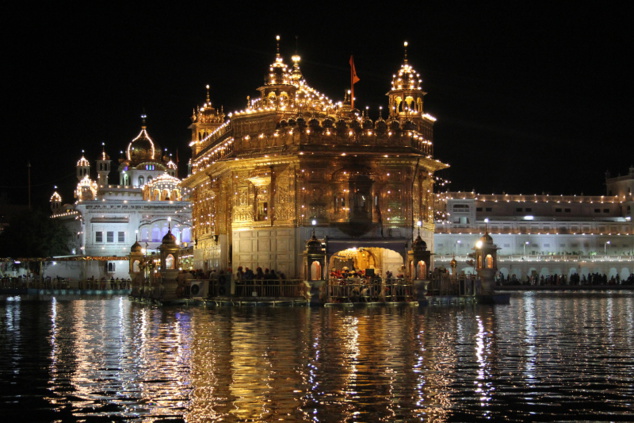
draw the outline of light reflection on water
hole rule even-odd
[[[514,295],[510,306],[331,308],[158,308],[131,303],[126,298],[36,301],[7,301],[0,304],[0,407],[7,421],[164,421],[421,421],[634,420],[632,373],[634,369],[634,292],[603,293],[530,293]]]

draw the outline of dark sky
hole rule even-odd
[[[420,2],[369,4],[365,2],[263,2],[255,8],[239,2],[167,5],[84,2],[73,7],[62,2],[3,6],[2,114],[5,118],[2,161],[3,189],[14,203],[27,202],[27,162],[31,163],[32,202],[48,201],[54,185],[60,186],[65,201],[72,201],[76,162],[84,149],[89,160],[94,160],[103,142],[113,159],[139,133],[142,110],[147,113],[150,136],[174,155],[177,149],[183,168],[190,155],[188,145],[191,109],[204,100],[206,83],[212,86],[212,102],[228,111],[244,108],[247,96],[255,96],[275,53],[275,34],[282,37],[281,50],[288,64],[295,50],[302,56],[302,71],[310,85],[339,101],[349,84],[348,57],[353,53],[360,81],[355,87],[358,108],[370,107],[372,117],[377,117],[379,105],[386,107],[391,78],[403,61],[403,41],[409,41],[409,61],[422,76],[427,94],[425,109],[436,117],[435,156],[452,167],[440,175],[452,182],[449,189],[499,193],[604,194],[604,172],[625,173],[634,160],[629,124],[632,119],[632,13],[606,4],[575,2]]]

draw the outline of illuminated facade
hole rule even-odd
[[[83,155],[77,163],[76,172],[78,183],[74,194],[77,201],[73,204],[63,204],[61,196],[56,191],[51,198],[53,217],[64,221],[75,236],[71,249],[74,255],[93,258],[105,265],[94,265],[74,276],[81,278],[100,276],[128,278],[127,256],[136,240],[149,252],[156,252],[169,228],[181,245],[191,242],[191,208],[182,191],[177,174],[177,165],[155,143],[149,135],[144,120],[140,133],[129,144],[119,160],[118,173],[119,185],[108,184],[112,161],[104,149],[95,163],[97,179],[91,178],[91,164]]]
[[[183,182],[191,191],[195,267],[203,269],[249,267],[270,268],[291,278],[325,278],[329,271],[345,266],[359,270],[372,269],[376,274],[401,273],[406,269],[407,254],[418,231],[429,248],[433,248],[433,190],[434,172],[448,166],[433,158],[433,117],[424,112],[422,81],[405,56],[404,62],[392,80],[387,117],[380,116],[375,120],[355,109],[351,98],[336,103],[307,84],[300,70],[300,58],[294,55],[290,67],[284,61],[278,52],[258,96],[249,100],[246,109],[226,115],[214,108],[209,100],[194,113],[192,125],[192,174]],[[326,260],[322,267],[309,273],[304,258],[306,244],[314,233],[324,247]]]
[[[451,192],[438,195],[436,231],[435,238],[436,265],[448,267],[454,256],[458,264],[458,271],[473,272],[473,267],[468,264],[467,254],[472,253],[475,242],[487,231],[491,234],[500,248],[499,257],[499,269],[506,278],[513,275],[522,281],[531,276],[564,275],[598,273],[625,279],[634,273],[634,226],[632,222],[634,167],[629,169],[629,175],[606,179],[607,195],[598,196],[502,195],[484,195],[471,192]]]

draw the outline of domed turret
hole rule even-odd
[[[180,186],[181,180],[167,173],[164,173],[144,185],[143,190],[143,199],[149,201],[181,201],[182,198]]]
[[[82,150],[82,155],[81,157],[78,161],[76,165],[76,172],[77,180],[80,181],[86,177],[89,177],[90,171],[90,165],[89,161],[85,158],[84,153]]]
[[[162,244],[176,244],[176,238],[172,233],[170,228],[167,233],[162,239]]]
[[[404,42],[405,52],[404,62],[398,72],[393,76],[391,89],[388,94],[389,98],[390,111],[389,116],[393,118],[399,117],[406,118],[417,115],[422,117],[423,111],[423,98],[426,93],[422,89],[422,80],[420,76],[408,62],[407,55],[407,49],[408,43]]]
[[[50,203],[51,211],[54,213],[58,213],[61,211],[62,205],[62,198],[60,194],[56,191],[55,190],[50,199]]]
[[[145,120],[147,115],[142,115],[142,129],[138,136],[129,143],[127,151],[127,158],[133,166],[144,161],[151,161],[155,159],[156,150],[154,143],[147,133]]]
[[[476,242],[475,246],[476,270],[487,268],[488,269],[497,269],[497,250],[499,250],[496,244],[494,244],[493,238],[489,234],[487,230],[484,235]]]
[[[270,65],[269,72],[268,76],[266,80],[267,85],[287,85],[291,84],[291,77],[289,72],[288,67],[284,62],[281,56],[279,46],[280,37],[278,36],[276,37],[277,45],[277,50],[276,57],[274,63]]]
[[[427,247],[426,242],[422,239],[420,235],[418,235],[416,239],[414,241],[412,245],[413,250],[416,251],[426,251]]]
[[[316,237],[314,233],[307,243],[307,250],[310,252],[317,252],[321,251],[321,243]]]
[[[141,245],[137,240],[132,246],[130,250],[131,253],[141,253],[143,249]]]

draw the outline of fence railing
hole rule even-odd
[[[378,279],[367,281],[354,279],[350,280],[346,279],[332,279],[328,281],[326,294],[328,302],[338,303],[353,302],[400,302],[413,301],[414,297],[414,289],[412,283],[402,279],[394,279],[383,281]]]
[[[239,281],[235,281],[235,296],[240,297],[270,297],[281,298],[302,297],[306,295],[307,288],[302,279],[288,279],[286,280],[261,280]],[[227,293],[221,294],[222,286],[212,282],[210,285],[210,296],[218,296],[227,295]]]
[[[87,280],[78,280],[67,278],[56,278],[46,277],[42,279],[36,278],[25,278],[5,277],[0,279],[0,288],[5,289],[52,289],[99,290],[123,290],[130,289],[131,284],[129,280],[114,280],[110,279],[96,280],[89,279]]]

